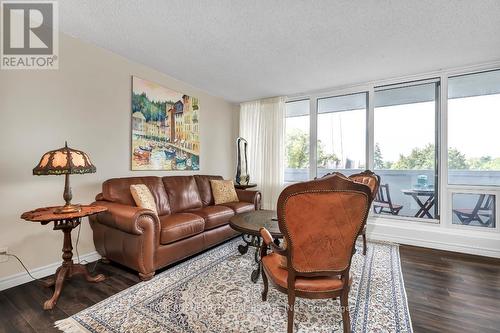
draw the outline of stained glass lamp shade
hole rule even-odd
[[[50,151],[44,154],[38,164],[33,170],[33,175],[65,175],[65,187],[63,196],[66,204],[56,210],[56,213],[69,213],[81,211],[80,205],[71,205],[72,194],[69,177],[70,174],[96,173],[96,168],[90,160],[89,156],[85,153],[68,147],[66,142],[64,147],[56,150]]]

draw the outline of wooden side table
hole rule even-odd
[[[237,189],[241,189],[245,190],[249,188],[253,188],[257,186],[258,185],[254,183],[244,184],[239,184],[235,183],[234,186]]]
[[[63,253],[62,257],[63,261],[62,265],[58,268],[54,276],[46,282],[46,286],[55,286],[53,296],[45,302],[43,308],[49,310],[54,308],[62,290],[65,280],[70,278],[75,275],[83,275],[88,282],[100,282],[105,280],[105,276],[101,274],[95,276],[91,276],[86,267],[81,264],[75,264],[72,259],[73,255],[72,248],[71,231],[75,228],[80,225],[82,218],[102,212],[106,211],[107,207],[97,206],[81,206],[81,211],[73,213],[56,214],[55,211],[58,207],[53,207],[39,208],[35,210],[23,213],[20,218],[29,221],[38,222],[44,225],[54,221],[53,230],[61,230],[64,234]]]

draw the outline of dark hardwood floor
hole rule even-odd
[[[414,331],[427,333],[436,332],[470,332],[477,333],[500,332],[500,260],[408,246],[401,246],[400,251],[405,284]],[[0,292],[0,332],[58,332],[52,325],[56,320],[63,319],[139,282],[138,278],[133,271],[114,264],[90,263],[89,268],[106,275],[109,279],[97,284],[89,284],[78,276],[66,284],[55,309],[50,311],[42,310],[43,301],[51,296],[51,289],[44,288],[36,282],[32,282]]]
[[[409,246],[401,246],[400,250],[403,274],[413,326],[415,332],[472,332],[477,333],[500,332],[500,260],[496,259]]]

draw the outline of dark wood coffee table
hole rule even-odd
[[[229,224],[233,229],[242,233],[242,239],[246,243],[238,246],[238,250],[242,255],[247,253],[250,246],[255,248],[254,259],[257,264],[257,268],[252,272],[251,277],[252,282],[256,283],[259,277],[261,269],[260,247],[262,242],[259,231],[263,227],[267,229],[275,239],[275,243],[279,246],[279,239],[284,237],[279,229],[278,222],[276,218],[276,212],[271,210],[258,210],[237,215],[231,218]]]

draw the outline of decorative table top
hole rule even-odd
[[[283,237],[281,232],[279,228],[278,221],[275,219],[277,215],[275,211],[271,210],[256,210],[258,211],[253,211],[236,215],[230,219],[230,226],[234,229],[243,233],[256,236],[260,236],[259,229],[262,227],[266,228],[271,234],[274,237],[280,238]]]
[[[257,186],[257,184],[253,183],[245,184],[241,184],[235,183],[234,185],[236,189],[244,189],[253,188]]]
[[[31,211],[25,212],[21,215],[21,218],[27,221],[38,222],[48,222],[58,220],[67,220],[79,218],[95,214],[102,212],[107,211],[107,208],[102,206],[98,206],[82,205],[80,212],[65,213],[59,214],[55,213],[55,210],[60,207],[51,207],[39,208]]]

